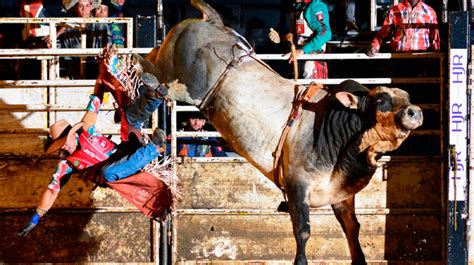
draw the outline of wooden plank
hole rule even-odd
[[[289,215],[285,214],[261,216],[248,214],[194,215],[179,215],[174,218],[173,224],[176,236],[174,246],[173,261],[177,264],[195,261],[203,262],[226,261],[230,262],[255,261],[264,261],[279,260],[290,261],[294,258],[295,246]],[[441,257],[441,223],[438,217],[429,215],[362,215],[357,218],[361,224],[360,238],[362,246],[368,260],[439,261]],[[308,259],[315,261],[320,260],[351,260],[346,240],[338,223],[333,215],[311,215],[312,234],[306,247]]]
[[[179,205],[179,209],[276,209],[283,197],[278,188],[269,180],[248,163],[188,163],[178,164],[178,172],[181,178],[180,188],[185,191]],[[401,209],[406,208],[434,208],[440,210],[441,163],[439,159],[419,159],[399,160],[389,161],[380,165],[370,184],[356,196],[356,204],[358,208],[380,209],[391,208]]]
[[[0,261],[7,263],[83,263],[87,262],[106,263],[141,263],[152,262],[151,255],[151,227],[150,220],[140,213],[62,213],[58,214],[50,213],[43,218],[37,227],[24,238],[17,237],[15,233],[29,220],[31,214],[0,214]]]
[[[27,159],[23,160],[0,160],[0,190],[0,194],[8,194],[8,196],[0,196],[0,208],[16,209],[27,208],[35,208],[43,191],[47,188],[52,173],[57,163],[56,159]],[[70,180],[62,189],[53,207],[53,208],[85,208],[118,207],[135,208],[110,188],[98,188],[92,192],[94,186],[91,182],[87,182],[76,174]]]

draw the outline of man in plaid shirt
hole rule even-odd
[[[382,27],[375,37],[366,53],[367,55],[371,57],[378,53],[385,39],[390,36],[390,52],[397,52],[422,51],[438,51],[440,48],[440,40],[436,13],[433,8],[424,3],[420,0],[407,0],[394,6],[390,10],[385,19]]]

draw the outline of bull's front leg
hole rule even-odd
[[[297,246],[297,250],[295,259],[294,264],[301,265],[307,265],[307,260],[305,251],[306,243],[310,236],[310,222],[309,215],[310,209],[307,196],[307,187],[301,184],[290,187],[287,186],[288,200],[288,206],[293,228],[293,232],[295,237]]]
[[[367,264],[359,241],[359,231],[360,225],[356,217],[355,213],[354,196],[346,200],[336,204],[331,205],[335,215],[337,219],[341,225],[344,232],[348,241],[349,246],[352,260],[352,264],[357,265],[362,265]]]

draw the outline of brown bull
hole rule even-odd
[[[354,209],[354,195],[368,184],[376,168],[376,160],[382,153],[397,148],[413,129],[422,124],[422,109],[410,104],[408,95],[404,90],[379,87],[371,90],[353,81],[346,81],[317,103],[310,105],[311,111],[305,110],[294,124],[283,144],[281,162],[283,177],[281,183],[288,197],[288,205],[297,246],[295,264],[306,264],[305,246],[310,234],[309,212],[311,207],[331,206],[347,237],[353,264],[366,264],[358,238],[359,226]],[[147,57],[155,66],[154,70],[160,81],[169,84],[169,98],[196,105],[235,150],[270,179],[274,180],[273,155],[291,111],[295,93],[295,82],[281,77],[267,65],[256,58],[254,53],[244,38],[230,28],[224,26],[219,14],[207,4],[196,0],[191,3],[203,13],[203,19],[188,19],[175,26],[164,41],[160,49],[155,49]]]

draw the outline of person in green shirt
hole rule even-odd
[[[299,55],[305,54],[324,53],[326,49],[326,42],[332,38],[332,34],[329,22],[329,15],[327,6],[322,0],[295,0],[294,6],[295,10],[299,15],[296,21],[296,27],[295,32],[297,36],[297,48],[295,53],[296,57]],[[326,62],[312,61],[306,61],[305,63],[303,77],[311,79],[323,79],[328,78],[327,66]],[[290,64],[294,60],[293,55],[289,54],[289,60]]]

